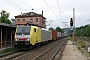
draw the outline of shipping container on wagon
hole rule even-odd
[[[65,38],[67,35],[67,33],[65,31],[64,34]]]
[[[64,33],[61,33],[61,38],[65,37],[64,36]]]
[[[60,39],[61,37],[61,32],[57,32],[57,39]]]
[[[52,40],[56,40],[57,38],[57,31],[53,30],[51,30],[52,34]]]

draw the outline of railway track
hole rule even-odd
[[[20,50],[13,52],[12,52],[1,56],[0,59],[1,60],[12,60],[17,57],[27,53],[30,51],[22,52],[24,51],[18,51]]]
[[[36,48],[35,48],[26,52],[19,52],[22,50],[19,50],[12,52],[0,55],[0,60],[11,60],[15,59],[15,60],[20,56],[26,54],[31,51],[35,51],[33,50],[40,48],[38,47]],[[45,45],[41,46],[39,47],[44,47]],[[48,45],[48,44],[47,43],[47,45]]]
[[[57,52],[55,52],[57,50],[60,51],[57,49],[57,47],[60,47],[60,45],[61,45],[65,43],[61,43],[67,40],[67,38],[63,38],[63,39],[58,40],[49,44],[48,45],[42,46],[39,48],[34,49],[28,53],[25,54],[16,58],[12,60],[39,60],[38,56],[40,56],[41,59],[40,60],[44,60],[44,58],[41,58],[42,56],[44,56],[44,52],[46,57],[45,59],[48,58],[48,54],[46,54],[47,53],[49,52],[49,53],[52,53],[53,52],[53,54],[55,54],[56,55]],[[52,52],[47,51],[49,50],[52,51]],[[54,53],[53,50],[54,50]],[[58,45],[56,46],[56,45]],[[59,44],[59,45],[58,44]],[[54,48],[55,47],[55,48]],[[55,50],[56,49],[56,50]],[[53,56],[53,55],[52,55]],[[55,57],[55,56],[54,57]]]
[[[67,41],[68,40],[63,41],[63,40],[59,42],[47,50],[42,53],[38,56],[31,60],[53,60],[56,55],[63,46]]]
[[[19,51],[19,50],[15,51],[6,53],[0,54],[0,58],[2,58],[8,55],[10,55],[15,53]]]
[[[67,40],[65,41],[64,42],[58,49],[57,51],[56,49],[56,51],[52,56],[50,59],[51,60],[61,60],[62,55],[64,50],[67,43]]]
[[[23,52],[19,51],[7,55],[5,55],[1,57],[0,60],[44,60],[45,57],[45,59],[47,58],[52,60],[52,59],[55,59],[54,57],[57,55],[58,52],[61,49],[62,46],[61,46],[63,44],[64,45],[64,43],[63,42],[66,41],[65,39],[67,39],[67,38],[63,38],[64,39],[57,40],[53,42],[28,51]],[[59,49],[57,49],[58,47]],[[52,53],[54,54],[52,55]],[[50,56],[48,56],[49,54]],[[57,50],[57,51],[56,50]],[[54,52],[53,52],[54,51]],[[40,56],[40,57],[39,56]],[[52,57],[51,57],[52,56]]]

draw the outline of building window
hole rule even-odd
[[[24,22],[25,22],[25,19],[21,20]]]
[[[38,22],[38,18],[36,18],[36,22]]]
[[[26,21],[29,22],[31,21]]]
[[[20,22],[20,19],[17,19],[18,22]]]
[[[30,19],[30,23],[33,23],[33,19]]]

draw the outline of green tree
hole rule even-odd
[[[64,32],[64,30],[59,27],[56,27],[56,30],[59,32]]]
[[[2,10],[0,13],[1,17],[0,15],[0,22],[4,23],[11,24],[11,21],[7,18],[9,18],[9,13],[5,12],[7,11]]]
[[[76,28],[76,36],[89,37],[90,37],[90,26],[88,25],[84,25],[86,26],[83,26]]]
[[[50,27],[49,30],[54,30],[53,27]]]

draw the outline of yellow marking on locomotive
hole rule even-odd
[[[14,41],[16,41],[16,34],[18,27],[17,25],[16,30],[14,38]]]
[[[41,42],[41,32],[40,28],[35,26],[31,26],[30,33],[30,44],[35,45],[35,43],[37,43]]]

